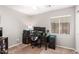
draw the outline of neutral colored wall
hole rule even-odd
[[[52,11],[45,13],[33,16],[32,17],[33,21],[34,19],[33,24],[34,26],[38,26],[45,27],[50,30],[51,35],[52,33],[51,32],[51,28],[50,24],[51,20],[50,17],[53,17],[67,15],[71,15],[71,25],[70,30],[71,28],[70,33],[71,33],[69,37],[68,35],[69,38],[68,38],[65,36],[58,35],[57,38],[57,45],[66,47],[71,48],[75,49],[73,48],[75,48],[75,43],[74,30],[75,32],[74,27],[74,20],[75,22],[74,17],[74,7],[70,7],[72,8],[67,8],[59,10]]]
[[[76,32],[75,31],[76,38],[76,49],[79,53],[79,6],[76,6],[75,12],[76,18],[76,24],[75,22],[76,26],[75,24]]]
[[[29,17],[28,16],[13,10],[8,8],[4,6],[0,6],[0,13],[1,21],[0,26],[3,27],[3,36],[7,36],[9,40],[9,46],[15,45],[16,44],[22,42],[22,34],[25,24],[25,22],[28,22]]]

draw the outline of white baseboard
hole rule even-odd
[[[9,48],[15,47],[16,46],[22,44],[22,42],[9,46]]]
[[[70,49],[75,51],[75,49],[73,48],[71,48],[63,46],[55,45],[58,47],[65,48],[66,49]]]

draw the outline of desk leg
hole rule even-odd
[[[47,42],[47,38],[45,38],[45,50],[47,50],[47,45],[48,47]]]
[[[45,43],[45,50],[47,50],[47,43]]]
[[[3,41],[0,41],[1,45],[1,54],[3,54]]]

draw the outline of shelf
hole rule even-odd
[[[4,54],[8,53],[8,37],[3,37],[1,38],[0,36],[0,54]]]

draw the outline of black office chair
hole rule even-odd
[[[33,49],[34,46],[38,46],[41,47],[41,41],[40,36],[38,31],[33,31],[32,35],[31,36],[31,45]]]

